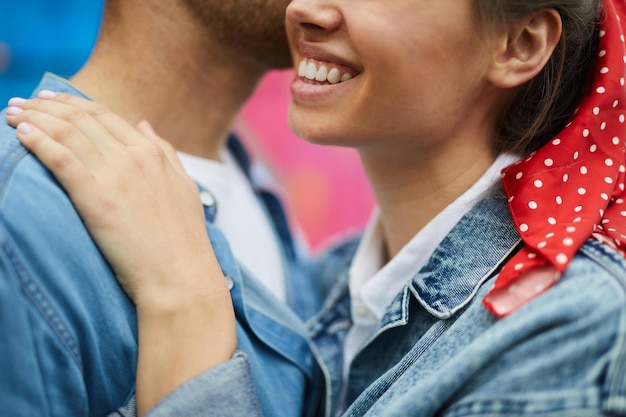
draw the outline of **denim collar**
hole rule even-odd
[[[33,91],[32,97],[36,97],[39,92],[43,90],[49,90],[54,91],[60,93],[66,93],[83,98],[90,99],[88,95],[73,85],[66,79],[60,76],[47,72],[46,72],[42,78],[37,88]]]
[[[412,296],[423,306],[428,313],[441,320],[447,319],[455,315],[471,302],[483,283],[496,274],[504,263],[520,246],[521,240],[513,224],[506,199],[500,186],[496,186],[489,196],[478,203],[464,216],[444,239],[432,255],[427,264],[396,297],[387,309],[374,335],[386,329],[407,324],[409,319],[409,306]],[[321,311],[307,323],[311,334],[315,336],[331,324],[349,327],[351,321],[347,271],[358,245],[358,238],[345,243],[323,257],[321,280],[332,279],[337,283],[331,286]]]
[[[428,312],[440,319],[448,319],[468,304],[476,294],[480,286],[500,269],[503,264],[518,248],[521,241],[510,215],[507,202],[500,187],[496,187],[491,196],[481,201],[467,214],[459,222],[446,237],[434,252],[426,266],[417,274],[407,287]],[[393,304],[403,301],[398,297]]]

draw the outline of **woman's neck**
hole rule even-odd
[[[392,258],[427,224],[439,213],[471,187],[485,172],[494,161],[494,157],[489,147],[471,146],[460,146],[455,149],[445,151],[438,149],[429,151],[400,149],[392,155],[385,155],[380,152],[369,152],[361,151],[362,162],[372,185],[381,213],[381,219],[388,259]]]

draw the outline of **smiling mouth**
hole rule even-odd
[[[337,66],[331,63],[325,63],[320,61],[309,59],[302,59],[299,64],[297,74],[301,79],[314,82],[336,84],[347,81],[353,78],[357,75],[343,69],[338,68]]]

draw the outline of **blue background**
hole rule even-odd
[[[102,10],[103,0],[0,0],[0,108],[4,108],[8,99],[14,96],[29,96],[46,70],[64,76],[70,76],[78,70],[88,57],[97,35]]]

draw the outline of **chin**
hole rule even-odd
[[[290,116],[289,119],[289,126],[293,133],[299,138],[311,143],[319,145],[332,145],[334,141],[327,133],[326,129],[322,130],[308,123],[298,123],[294,121]]]
[[[330,128],[329,123],[322,120],[318,121],[319,118],[315,117],[311,117],[311,114],[306,112],[301,112],[294,110],[292,105],[290,108],[288,115],[288,124],[292,132],[298,137],[311,143],[321,145],[340,145],[341,142],[346,142],[341,140],[336,133],[338,130]]]

